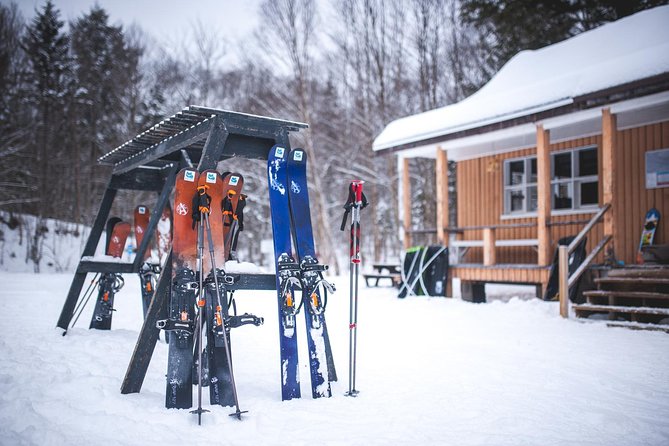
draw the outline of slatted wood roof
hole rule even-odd
[[[144,161],[148,165],[168,153],[182,148],[202,150],[205,144],[215,118],[220,117],[229,133],[249,138],[270,138],[279,131],[295,132],[308,127],[305,123],[295,122],[224,110],[191,105],[179,112],[167,118],[102,156],[98,160],[101,164],[117,166]]]

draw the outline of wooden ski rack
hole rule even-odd
[[[174,186],[177,172],[182,168],[197,166],[198,171],[216,168],[219,161],[235,157],[254,159],[267,159],[270,148],[278,143],[290,150],[289,133],[308,128],[308,124],[197,106],[190,106],[145,131],[99,158],[100,163],[112,166],[112,173],[60,315],[57,326],[67,331],[74,314],[75,307],[88,273],[92,272],[111,273],[138,273],[164,208],[168,202]],[[152,191],[159,194],[145,233],[152,235],[143,238],[133,263],[97,262],[89,259],[94,255],[118,190]],[[157,320],[166,318],[171,289],[171,252],[165,263],[121,387],[122,394],[139,392],[158,338]],[[231,289],[251,289],[274,290],[276,286],[275,274],[235,274],[236,280]]]

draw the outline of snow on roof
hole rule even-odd
[[[538,50],[529,50],[518,53],[479,91],[458,103],[392,121],[374,141],[373,147],[375,151],[440,136],[550,109],[572,103],[575,97],[660,74],[669,72],[669,6],[662,6],[641,12]]]

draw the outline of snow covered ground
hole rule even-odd
[[[302,355],[303,399],[280,402],[276,304],[273,292],[238,293],[238,309],[266,316],[264,327],[241,327],[233,332],[233,351],[241,408],[250,412],[241,421],[228,417],[229,408],[206,406],[211,412],[204,415],[201,428],[189,411],[164,409],[166,345],[159,342],[140,394],[121,395],[119,389],[141,325],[141,308],[138,279],[130,275],[118,297],[112,332],[88,331],[91,304],[76,327],[65,338],[55,326],[71,279],[69,274],[0,273],[0,304],[3,309],[0,350],[0,445],[175,445],[194,444],[241,445],[434,445],[669,445],[669,337],[665,333],[632,331],[559,319],[557,304],[537,300],[501,299],[489,304],[470,304],[457,299],[427,298],[396,299],[392,288],[361,289],[359,335],[358,398],[346,398],[348,359],[348,278],[335,279],[340,291],[329,300],[328,320],[339,377],[332,399],[310,399],[307,364]],[[300,345],[305,347],[304,331],[300,331]]]

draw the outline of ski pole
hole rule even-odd
[[[344,218],[340,229],[344,230],[348,214],[351,213],[350,240],[350,297],[349,332],[349,389],[345,395],[355,397],[359,392],[356,387],[357,335],[358,313],[358,295],[359,267],[361,262],[360,251],[360,210],[368,205],[367,200],[363,193],[363,187],[364,181],[357,180],[352,182],[349,187],[349,194],[347,202],[344,207],[345,211]]]
[[[200,219],[198,231],[197,244],[198,255],[197,258],[197,269],[199,273],[199,284],[197,305],[198,309],[197,318],[197,336],[198,364],[198,408],[190,412],[198,415],[198,425],[201,425],[201,414],[209,411],[202,408],[202,324],[203,320],[202,313],[205,303],[205,299],[203,283],[204,232],[204,217],[207,215],[209,203],[207,200],[208,196],[204,187],[201,190],[198,186],[198,192]]]
[[[96,286],[99,281],[95,282],[100,273],[96,273],[94,277],[87,288],[72,314],[78,313],[73,322],[70,328],[74,328],[75,325],[83,311],[94,291]]]
[[[203,220],[206,226],[212,271],[216,291],[217,303],[216,316],[218,322],[222,329],[223,339],[225,347],[226,359],[230,372],[230,380],[236,408],[236,412],[229,415],[234,416],[241,420],[241,414],[248,412],[246,411],[241,411],[240,408],[234,375],[227,331],[221,313],[222,309],[220,291],[214,253],[214,247],[208,213],[203,213]]]

